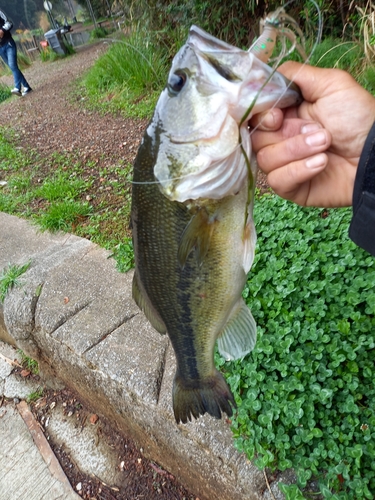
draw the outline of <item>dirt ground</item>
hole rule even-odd
[[[58,390],[44,389],[43,394],[33,398],[29,403],[30,408],[48,442],[64,471],[72,487],[83,499],[90,500],[198,500],[195,495],[191,494],[168,472],[155,463],[145,458],[141,451],[131,439],[120,434],[103,416],[96,414],[94,408],[90,408],[73,392],[67,388]],[[82,433],[86,426],[94,430],[96,446],[101,442],[105,442],[106,447],[112,449],[111,456],[116,456],[116,461],[121,479],[121,486],[106,484],[97,477],[94,469],[90,474],[82,472],[74,461],[74,450],[69,451],[69,443],[67,447],[63,442],[56,440],[56,436],[50,432],[50,419],[60,418],[55,413],[59,414],[59,409],[63,409],[63,415],[78,432]],[[15,367],[11,375],[23,383],[32,382],[43,388],[43,381],[28,368],[21,366],[13,359]],[[0,395],[0,407],[20,402],[15,400],[9,400]],[[79,450],[75,450],[79,455]]]
[[[146,459],[131,439],[122,435],[103,418],[98,416],[93,409],[88,408],[75,394],[68,389],[63,389],[59,391],[50,390],[45,392],[42,398],[31,404],[32,412],[38,421],[73,488],[83,498],[87,500],[188,500],[199,500],[182,486],[178,482],[172,475],[153,462]],[[58,404],[64,408],[64,414],[74,419],[81,427],[88,426],[95,426],[98,440],[105,440],[108,445],[117,452],[120,469],[124,476],[125,488],[120,489],[116,486],[103,483],[93,474],[89,476],[82,473],[66,451],[63,446],[54,442],[48,431],[48,420]]]
[[[75,55],[50,63],[34,62],[31,67],[24,71],[26,77],[33,90],[31,94],[23,98],[13,97],[2,105],[2,124],[7,124],[19,133],[22,146],[34,148],[42,155],[47,156],[54,152],[71,153],[76,152],[86,164],[95,164],[98,169],[116,163],[121,159],[126,162],[133,161],[146,124],[144,120],[132,120],[108,114],[102,115],[84,108],[84,98],[76,93],[76,102],[68,95],[72,90],[71,83],[88,69],[93,63],[108,47],[108,43],[101,41],[94,44],[78,48]],[[4,76],[0,80],[13,86],[12,76]]]

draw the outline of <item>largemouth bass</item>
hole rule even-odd
[[[173,408],[176,421],[184,423],[206,412],[219,419],[224,411],[230,417],[236,402],[223,377],[214,366],[214,347],[217,339],[220,353],[228,360],[242,357],[253,349],[256,339],[256,324],[241,295],[254,255],[256,235],[252,217],[253,196],[257,168],[251,160],[251,144],[246,122],[252,114],[267,109],[277,102],[278,107],[291,105],[299,100],[299,93],[287,87],[286,80],[250,53],[226,44],[193,25],[187,41],[174,58],[166,87],[159,99],[152,119],[145,133],[134,164],[134,172],[131,215],[136,267],[133,283],[133,298],[159,333],[168,333],[176,356],[177,366],[173,389]]]

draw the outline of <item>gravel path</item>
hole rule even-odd
[[[23,72],[34,91],[24,98],[13,97],[1,105],[2,122],[20,132],[22,146],[34,148],[44,156],[54,152],[71,152],[76,151],[83,160],[95,160],[99,166],[116,163],[120,159],[133,162],[138,144],[146,124],[144,120],[134,120],[108,114],[102,115],[86,109],[78,103],[81,99],[78,95],[76,103],[69,96],[74,80],[83,74],[108,47],[108,43],[102,41],[78,49],[75,55],[50,63],[35,62]],[[13,87],[12,76],[3,76],[0,80]]]

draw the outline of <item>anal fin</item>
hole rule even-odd
[[[164,334],[167,332],[166,326],[160,316],[155,309],[151,303],[145,292],[142,291],[142,286],[140,285],[138,273],[136,271],[133,276],[132,287],[132,295],[134,300],[138,306],[144,313],[147,318],[152,325],[159,333]]]
[[[237,303],[228,321],[218,339],[218,349],[221,355],[227,360],[233,360],[241,358],[253,350],[256,342],[257,330],[255,321],[250,310],[246,305],[242,298]]]

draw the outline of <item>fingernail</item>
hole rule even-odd
[[[314,132],[321,129],[322,128],[317,122],[313,123],[305,124],[301,129],[301,133],[304,134],[312,132]]]
[[[306,144],[310,146],[321,146],[325,144],[326,142],[326,136],[324,132],[323,131],[319,131],[311,135],[306,136],[305,141]]]
[[[316,169],[325,166],[326,162],[326,155],[322,154],[320,154],[306,160],[305,164],[307,168],[312,169]]]

